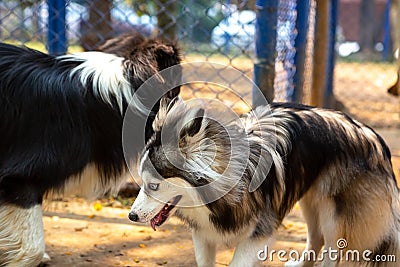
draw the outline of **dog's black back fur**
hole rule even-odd
[[[85,98],[86,90],[77,79],[68,79],[69,72],[77,63],[67,63],[58,61],[52,56],[26,48],[18,48],[10,45],[0,44],[0,131],[1,135],[0,144],[0,200],[28,206],[41,201],[41,197],[47,189],[60,186],[64,178],[80,171],[87,163],[91,157],[91,145],[89,117]]]
[[[27,48],[22,48],[0,43],[0,190],[0,203],[12,203],[26,208],[41,203],[44,194],[50,190],[61,190],[67,179],[74,175],[79,175],[88,164],[95,164],[104,183],[109,179],[116,179],[126,168],[122,147],[122,131],[123,115],[115,104],[110,105],[94,94],[90,81],[86,87],[80,81],[78,75],[70,75],[73,68],[82,63],[78,61],[65,60]],[[118,46],[118,42],[111,48],[104,47],[99,50],[124,56],[127,64],[143,64],[136,61],[138,56],[148,57],[146,63],[151,61],[154,71],[142,74],[148,78],[159,70],[179,63],[180,59],[176,48],[157,40],[148,40],[136,35],[137,41],[133,47],[131,43]],[[128,67],[126,72],[134,91],[143,81],[131,76]],[[178,87],[170,95],[175,96],[180,92]],[[124,108],[129,104],[125,100]],[[146,135],[152,135],[149,131]],[[165,52],[168,47],[169,53]]]

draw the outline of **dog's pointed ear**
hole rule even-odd
[[[174,105],[178,103],[182,105],[183,105],[183,101],[180,97],[179,95],[173,98],[169,98],[168,96],[163,96],[160,100],[160,109],[165,110],[165,113],[169,112]]]
[[[180,133],[180,137],[188,136],[192,137],[197,134],[200,130],[203,122],[205,110],[201,108],[195,108],[193,109],[192,109],[185,115],[184,120],[183,126]]]
[[[159,108],[158,113],[157,113],[152,125],[154,131],[160,131],[167,117],[168,113],[174,105],[178,103],[182,105],[182,99],[178,96],[172,99],[169,98],[165,96],[163,96],[160,100],[160,104]]]
[[[160,56],[161,57],[165,55],[171,56],[172,55],[175,53],[175,50],[173,45],[162,43],[157,43],[157,45],[155,47],[156,56]]]
[[[160,100],[160,109],[166,110],[167,112],[170,102],[171,104],[172,99],[168,98],[170,97],[163,96]]]

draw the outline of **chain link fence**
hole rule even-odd
[[[166,39],[178,40],[184,61],[202,61],[213,62],[239,69],[249,78],[253,79],[255,24],[256,16],[254,0],[243,1],[225,0],[155,0],[151,1],[139,0],[69,0],[64,2],[65,10],[66,39],[68,46],[68,52],[74,52],[93,49],[108,39],[127,32],[137,31],[148,37],[160,36]],[[371,45],[367,53],[361,53],[365,46],[360,38],[363,9],[363,0],[347,0],[339,2],[339,16],[336,39],[336,50],[341,57],[337,60],[334,81],[336,108],[341,108],[357,118],[374,126],[391,126],[399,124],[399,111],[398,98],[387,95],[386,90],[396,80],[396,67],[392,62],[381,62],[387,0],[375,0],[373,36],[364,37]],[[21,0],[2,0],[0,4],[0,41],[16,44],[23,44],[44,51],[48,48],[48,45],[62,37],[59,30],[49,29],[49,13],[56,17],[63,15],[61,10],[47,5],[55,1]],[[297,0],[279,0],[277,9],[275,77],[274,88],[276,101],[287,101],[296,84],[293,79],[296,74],[295,56],[298,51],[295,44],[296,37],[300,30],[296,28]],[[238,96],[225,88],[207,84],[193,84],[183,87],[182,96],[187,99],[195,97],[218,98],[242,112],[248,108]],[[314,24],[316,20],[316,1],[310,0],[310,7],[308,11],[308,33],[304,67],[304,84],[301,102],[309,104],[312,87],[313,52],[315,45]],[[251,89],[247,87],[243,93],[246,102],[251,103]],[[48,40],[49,30],[53,32],[52,40]],[[240,87],[240,81],[236,81],[235,87]]]
[[[395,83],[397,68],[393,54],[397,47],[393,33],[400,32],[400,27],[390,27],[389,21],[394,19],[390,15],[389,10],[394,3],[399,1],[376,0],[370,1],[362,0],[360,1],[340,1],[336,43],[338,56],[335,69],[335,97],[341,109],[354,116],[359,120],[375,127],[399,127],[400,123],[399,117],[400,111],[399,98],[388,94],[387,89]]]
[[[236,68],[246,74],[248,78],[252,79],[256,14],[254,1],[242,1],[234,2],[230,1],[158,0],[153,1],[95,0],[66,1],[65,17],[66,23],[66,33],[69,52],[94,49],[108,39],[127,32],[137,31],[148,37],[160,36],[166,39],[177,40],[181,48],[184,61],[208,61]],[[47,40],[49,33],[48,20],[49,12],[56,12],[55,16],[60,15],[60,10],[51,10],[46,1],[24,0],[15,1],[10,0],[0,2],[0,37],[2,41],[25,45],[44,50],[48,44],[60,38],[59,32],[54,32],[53,40]],[[278,8],[276,71],[275,85],[276,99],[284,102],[286,89],[292,87],[292,79],[295,69],[293,63],[293,58],[295,53],[294,42],[295,33],[294,28],[296,15],[295,10],[295,0],[280,1]],[[192,84],[183,88],[182,94],[184,98],[199,97],[216,97],[232,106],[238,104],[239,109],[246,109],[239,97],[225,88],[207,84]],[[251,103],[251,89],[248,85],[244,93],[246,102]]]

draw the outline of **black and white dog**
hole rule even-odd
[[[0,44],[0,266],[38,266],[44,254],[45,246],[42,219],[42,199],[47,194],[58,194],[78,189],[77,193],[104,193],[119,184],[127,170],[122,147],[122,132],[123,118],[129,103],[136,109],[139,117],[149,109],[156,112],[159,106],[147,107],[134,94],[138,87],[149,78],[164,68],[179,64],[180,57],[176,46],[154,39],[145,39],[139,35],[117,37],[98,49],[103,51],[87,52],[55,57],[24,47],[18,47],[6,44]],[[151,126],[146,130],[138,125],[137,130],[138,136],[151,135]],[[179,92],[179,87],[167,93],[167,97],[175,97]]]
[[[348,243],[343,252],[357,250],[361,253],[369,250],[370,263],[363,257],[359,263],[350,261],[350,266],[399,266],[396,262],[374,262],[374,255],[395,255],[400,261],[400,219],[399,192],[392,168],[390,151],[382,138],[370,128],[352,119],[343,113],[296,104],[278,103],[260,107],[245,115],[232,119],[210,108],[192,107],[180,100],[174,100],[174,106],[164,100],[153,124],[155,133],[146,146],[141,157],[139,173],[143,181],[143,186],[128,215],[132,221],[149,222],[154,229],[162,224],[174,213],[191,227],[198,266],[215,266],[216,244],[223,243],[237,246],[230,266],[252,266],[257,264],[259,251],[269,244],[276,230],[295,203],[299,200],[308,228],[307,251],[314,251],[317,256],[322,247],[338,250],[337,241],[344,238]],[[321,266],[328,267],[337,265],[339,258],[329,258],[326,254]],[[314,258],[306,261],[292,262],[293,266],[313,266]]]

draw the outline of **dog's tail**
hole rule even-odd
[[[396,233],[397,236],[392,240],[387,240],[382,243],[380,248],[369,255],[368,259],[369,263],[365,266],[372,267],[397,267],[399,266],[400,258],[399,237],[398,238],[399,232]],[[364,254],[368,251],[364,251],[363,254],[366,255],[368,254]]]
[[[396,198],[393,203],[392,207],[393,219],[393,226],[391,230],[386,237],[374,251],[370,255],[368,258],[370,259],[368,266],[377,267],[398,267],[400,264],[400,205],[399,192],[396,186],[397,191]]]
[[[394,96],[398,96],[399,94],[400,83],[399,80],[399,73],[398,73],[396,82],[388,89],[388,93],[394,95]]]

